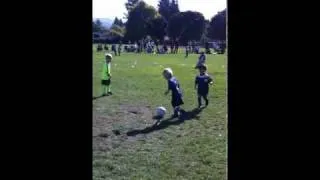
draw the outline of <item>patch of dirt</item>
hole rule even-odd
[[[143,135],[132,137],[128,137],[125,133],[132,129],[139,129],[144,128],[153,124],[154,123],[152,111],[150,106],[137,106],[125,104],[121,104],[120,106],[111,113],[107,113],[102,111],[98,111],[99,108],[93,108],[93,151],[108,151],[119,147],[120,146],[126,146],[130,147],[130,143],[133,143],[137,141],[142,141],[146,140],[147,136]]]

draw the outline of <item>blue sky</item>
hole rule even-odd
[[[223,10],[226,8],[227,0],[178,0],[179,6],[180,11],[185,11],[189,10],[201,12],[204,16],[206,19],[210,19],[218,12]],[[125,8],[125,4],[128,0],[93,0],[93,18],[109,18],[113,20],[115,17],[122,18],[123,18],[123,14],[127,12]],[[151,5],[157,9],[157,7],[159,0],[144,0],[147,4]]]

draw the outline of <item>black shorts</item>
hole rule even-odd
[[[198,91],[198,96],[206,97],[208,95],[208,91]]]
[[[173,107],[179,106],[184,104],[183,100],[181,99],[183,98],[174,98],[176,99],[172,99],[171,103]]]
[[[110,85],[111,81],[110,79],[106,80],[102,80],[101,83],[103,85]]]

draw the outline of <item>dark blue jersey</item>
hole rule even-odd
[[[169,79],[168,82],[168,89],[172,91],[172,99],[174,99],[181,98],[182,96],[182,92],[180,88],[180,86],[178,80],[174,77],[173,77]]]
[[[197,75],[195,81],[196,86],[197,85],[199,95],[200,94],[207,94],[209,89],[209,83],[212,82],[212,78],[207,74],[202,74],[204,75]]]

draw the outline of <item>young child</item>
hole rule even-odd
[[[179,116],[180,114],[180,105],[183,105],[184,103],[182,99],[182,92],[180,88],[180,86],[178,80],[174,77],[173,76],[173,71],[170,69],[172,68],[165,68],[163,72],[164,79],[165,78],[168,82],[168,89],[165,93],[166,96],[169,92],[170,91],[172,91],[172,94],[171,103],[174,110],[174,115],[173,113],[172,118],[175,118]]]
[[[205,53],[202,51],[200,54],[198,61],[195,67],[195,69],[199,68],[200,66],[205,64],[206,58]]]
[[[207,97],[209,90],[209,84],[211,85],[213,84],[213,80],[212,79],[206,72],[207,68],[206,65],[202,65],[200,66],[199,67],[199,75],[196,76],[195,81],[195,89],[197,89],[198,99],[198,108],[200,108],[202,104],[201,102],[201,98],[204,98],[207,107],[209,102],[207,98]]]
[[[112,95],[111,88],[110,89],[111,79],[111,67],[112,55],[108,53],[106,53],[105,56],[105,63],[103,63],[102,72],[102,82],[101,80],[102,88],[102,96],[111,95]],[[107,90],[107,95],[106,92],[106,88]]]
[[[185,59],[188,57],[189,51],[189,46],[186,46],[185,49],[185,54],[186,52]]]

